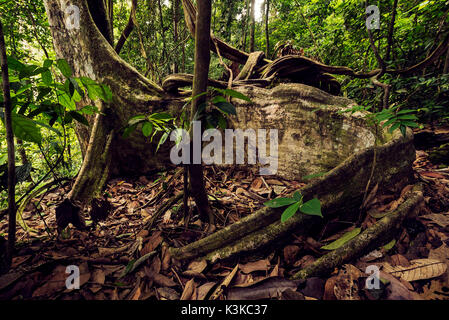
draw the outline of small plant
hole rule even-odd
[[[291,198],[285,197],[277,198],[264,203],[265,206],[272,208],[278,208],[288,206],[284,211],[281,217],[281,222],[284,222],[291,218],[298,210],[303,213],[307,215],[312,215],[319,216],[323,218],[321,211],[321,205],[320,201],[316,198],[314,198],[304,203],[303,202],[303,195],[298,191],[296,191]]]
[[[167,113],[154,113],[150,115],[138,115],[131,118],[128,122],[127,126],[124,128],[123,137],[128,138],[132,132],[134,132],[140,124],[142,132],[145,137],[151,136],[151,143],[158,132],[162,133],[156,151],[157,152],[162,144],[164,144],[172,131],[184,129],[189,131],[190,122],[185,109],[189,106],[192,100],[209,93],[205,92],[193,97],[186,98],[186,102],[182,108],[182,112],[178,119]],[[237,115],[234,105],[226,100],[225,96],[232,97],[250,102],[249,98],[239,92],[229,89],[224,89],[212,88],[212,90],[219,93],[204,103],[201,104],[193,118],[196,121],[201,121],[205,123],[206,129],[217,128],[226,129],[227,125],[226,117],[230,115]],[[178,135],[179,139],[175,140],[178,146],[182,136]]]
[[[379,122],[385,121],[382,126],[385,127],[389,127],[388,131],[391,133],[397,129],[400,130],[404,137],[406,136],[406,131],[407,127],[415,128],[421,126],[416,122],[418,119],[416,115],[415,116],[416,111],[407,109],[402,110],[398,110],[398,105],[393,107],[379,112],[374,115],[375,119]]]

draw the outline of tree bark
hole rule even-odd
[[[9,217],[8,240],[5,265],[0,265],[1,269],[9,269],[11,265],[15,244],[16,222],[15,184],[16,177],[15,170],[15,161],[14,138],[12,127],[12,109],[10,91],[10,84],[9,79],[5,40],[4,42],[3,26],[0,20],[0,59],[2,75],[2,86],[4,101],[4,117],[6,134],[8,157],[8,209]]]
[[[158,167],[166,167],[159,156],[155,158],[155,146],[148,141],[141,133],[135,132],[129,140],[122,137],[122,131],[124,126],[132,116],[139,114],[146,114],[160,110],[167,109],[167,105],[180,103],[178,99],[166,95],[160,87],[143,76],[134,68],[121,59],[115,51],[108,38],[112,35],[105,26],[109,25],[110,19],[104,14],[106,10],[103,1],[97,1],[99,6],[92,6],[92,0],[89,7],[87,0],[74,0],[70,3],[80,8],[80,28],[68,30],[66,26],[65,7],[65,0],[44,0],[57,58],[65,58],[72,68],[75,77],[86,76],[109,86],[113,93],[113,101],[108,104],[97,101],[90,101],[86,96],[76,107],[81,108],[86,105],[97,105],[103,112],[89,118],[90,127],[77,125],[76,130],[81,147],[85,156],[81,170],[69,195],[70,200],[87,203],[100,192],[103,185],[110,174],[117,175],[142,173],[151,171]],[[168,149],[159,151],[168,154]]]
[[[195,48],[195,57],[194,76],[192,97],[195,97],[202,93],[207,91],[208,83],[208,78],[210,59],[210,42],[211,0],[203,0],[198,2],[198,11],[196,19]],[[209,228],[213,227],[214,221],[213,213],[210,207],[205,187],[202,164],[189,164],[190,186],[191,193],[196,203],[200,216],[204,217],[208,217],[210,223]],[[206,96],[204,95],[198,98],[192,100],[191,119],[193,121],[199,106],[206,101]],[[192,151],[191,155],[194,156]]]

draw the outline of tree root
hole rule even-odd
[[[319,217],[297,214],[284,223],[279,222],[284,208],[274,209],[264,207],[259,210],[235,223],[224,228],[209,236],[180,248],[170,248],[171,255],[179,260],[191,259],[201,257],[211,261],[215,261],[259,252],[267,247],[272,247],[289,237],[292,232],[307,232],[315,223],[323,223]],[[362,152],[351,157],[322,177],[310,183],[301,190],[306,202],[315,197],[321,201],[323,216],[327,219],[331,219],[337,216],[342,220],[354,219],[354,212],[358,213],[364,194],[364,190],[370,176],[370,170],[374,155],[374,146]],[[406,139],[399,132],[392,141],[380,146],[376,146],[377,158],[385,160],[377,164],[371,182],[375,184],[379,183],[379,188],[384,188],[399,192],[405,185],[409,184],[412,176],[411,166],[415,158],[415,153],[412,144],[412,135],[410,131]],[[397,159],[402,159],[399,163]]]
[[[329,273],[336,268],[379,247],[391,241],[396,234],[402,223],[406,218],[414,214],[420,207],[423,201],[423,195],[421,185],[416,185],[409,194],[405,202],[396,209],[383,218],[375,224],[339,248],[323,256],[306,268],[299,271],[292,277],[295,279],[305,279],[310,277],[321,276]]]

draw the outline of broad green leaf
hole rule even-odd
[[[8,56],[7,59],[8,66],[11,70],[20,71],[18,72],[25,71],[27,67],[27,66],[21,62],[16,59],[12,57]]]
[[[62,136],[62,133],[58,130],[44,123],[39,121],[33,120],[36,124],[52,131],[56,133],[58,136]]]
[[[293,198],[298,202],[302,201],[302,199],[303,197],[299,191],[295,191],[293,195]]]
[[[291,218],[298,210],[300,206],[300,204],[301,203],[297,202],[291,205],[282,213],[281,218],[281,222],[284,222]]]
[[[82,114],[77,111],[69,111],[68,114],[74,119],[82,124],[86,126],[89,126],[89,122],[88,121]]]
[[[173,119],[173,116],[167,113],[155,113],[151,115],[147,118],[150,119],[155,120],[168,121]]]
[[[72,70],[66,60],[62,59],[58,59],[56,62],[56,65],[57,67],[66,78],[68,78],[72,77]]]
[[[272,208],[277,208],[293,204],[293,203],[298,202],[294,199],[290,198],[277,198],[272,200],[271,200],[264,203],[265,206]]]
[[[46,59],[43,64],[43,67],[46,68],[50,68],[53,64],[54,61],[49,59]]]
[[[217,102],[219,103],[215,103],[215,105],[218,109],[227,114],[236,115],[237,115],[236,108],[231,103],[227,102]]]
[[[147,122],[144,123],[142,127],[142,132],[145,137],[149,137],[153,130],[153,125],[152,123],[147,121]]]
[[[231,89],[221,89],[215,88],[214,90],[218,91],[227,96],[231,96],[231,97],[243,100],[248,102],[252,102],[250,98],[241,93]]]
[[[76,105],[74,101],[65,93],[63,93],[57,98],[59,99],[59,103],[67,109],[72,111],[76,110]]]
[[[39,129],[34,121],[24,116],[19,114],[13,113],[12,116],[12,126],[14,134],[18,139],[39,144],[41,143],[42,137],[41,133]]]
[[[328,250],[334,250],[339,248],[346,243],[360,234],[361,230],[360,228],[356,228],[346,233],[340,238],[329,244],[325,246],[321,247],[321,249]]]
[[[321,204],[317,197],[306,202],[301,206],[300,211],[305,214],[310,215],[314,215],[318,216],[323,217],[322,215],[321,208]]]

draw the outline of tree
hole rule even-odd
[[[195,65],[193,87],[193,98],[191,112],[191,121],[195,121],[194,117],[197,112],[200,105],[205,102],[205,94],[198,98],[197,96],[207,91],[210,59],[210,42],[211,0],[203,0],[198,2],[198,12],[196,22],[195,45]],[[203,173],[203,169],[201,164],[189,164],[190,187],[193,198],[194,198],[201,216],[209,218],[209,231],[212,227],[214,222],[214,217],[209,204],[205,187]],[[193,156],[193,151],[190,155]]]
[[[251,10],[250,17],[251,21],[250,32],[250,52],[254,52],[255,50],[255,31],[256,27],[255,22],[255,0],[251,0]]]
[[[14,137],[12,127],[12,111],[8,70],[6,51],[6,47],[4,38],[2,22],[0,20],[0,58],[2,77],[3,100],[4,108],[4,119],[6,130],[6,134],[8,154],[8,212],[9,216],[8,241],[5,263],[5,265],[0,265],[0,273],[3,269],[8,270],[11,264],[14,250],[16,229],[16,217],[15,182],[16,171],[15,168],[15,160]]]

